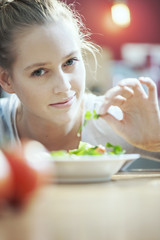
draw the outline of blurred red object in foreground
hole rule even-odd
[[[0,205],[7,199],[9,199],[13,193],[13,176],[10,165],[9,165],[8,161],[2,152],[1,150],[0,153]]]
[[[17,145],[13,147],[6,148],[1,151],[2,159],[8,167],[8,171],[5,176],[2,180],[0,184],[0,199],[4,198],[13,205],[20,206],[24,205],[29,199],[31,195],[36,190],[45,183],[48,182],[49,177],[51,177],[53,168],[51,168],[50,155],[42,144],[36,141],[23,140],[21,146]],[[2,189],[5,188],[8,190],[6,192]]]

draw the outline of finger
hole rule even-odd
[[[120,95],[123,97],[128,99],[129,98],[133,96],[134,95],[134,91],[130,88],[127,86],[121,86],[123,87],[119,86],[117,86],[113,88],[108,91],[107,92],[104,97],[104,99],[108,101],[110,100],[110,101],[117,96]]]
[[[121,86],[127,86],[133,88],[136,86],[139,86],[140,85],[138,79],[136,78],[127,78],[125,79],[121,79],[123,80],[119,81],[118,85]]]
[[[127,78],[129,79],[124,79],[119,82],[118,85],[122,87],[126,86],[133,90],[135,94],[140,94],[144,97],[147,98],[147,95],[142,85],[138,79],[134,78]]]
[[[108,111],[111,105],[112,106],[116,106],[122,108],[122,107],[125,103],[127,100],[127,99],[120,95],[117,96],[113,98],[112,97],[112,101],[108,101],[106,100],[102,105],[99,110],[99,113],[101,116],[106,114]]]
[[[99,110],[99,114],[101,115],[106,114],[108,110],[111,105],[122,107],[122,106],[126,101],[126,100],[130,98],[134,95],[134,91],[130,88],[126,86],[120,87],[122,86],[116,86],[108,91],[104,97],[104,102]]]
[[[107,121],[107,122],[117,133],[118,130],[116,129],[120,129],[123,123],[123,119],[121,120],[119,120],[111,114],[109,113],[108,113],[105,115],[101,117],[106,121]]]
[[[108,110],[111,105],[121,107],[119,108],[123,108],[123,106],[126,101],[127,100],[134,96],[134,90],[131,88],[125,85],[119,86],[118,84],[117,86],[112,88],[113,89],[108,90],[106,94],[104,96],[104,102],[99,110],[99,114],[102,115],[106,114]],[[132,83],[131,85],[132,87],[136,85]],[[136,81],[138,81],[137,78]],[[140,83],[139,84],[140,86]]]
[[[134,96],[134,92],[133,89],[129,88],[131,87],[125,86],[121,86],[121,88],[120,95],[127,99],[128,99]]]
[[[151,100],[155,100],[157,97],[157,88],[155,83],[151,78],[147,77],[140,77],[139,80],[142,84],[145,84],[148,88],[148,98]]]

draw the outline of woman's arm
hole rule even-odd
[[[114,130],[117,133],[130,143],[135,146],[142,149],[155,152],[160,152],[160,113],[158,104],[157,91],[155,83],[149,78],[142,78],[136,79],[130,78],[132,79],[125,79],[119,82],[117,86],[111,89],[105,94],[104,98],[104,102],[101,107],[99,112],[102,118],[106,120]],[[123,119],[119,120],[109,113],[108,110],[111,105],[118,106],[122,110],[123,114]],[[147,91],[144,90],[142,83],[147,87]]]

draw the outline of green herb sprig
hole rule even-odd
[[[82,130],[83,127],[86,126],[86,125],[88,121],[88,120],[93,119],[97,119],[101,116],[100,115],[96,113],[95,108],[92,113],[88,110],[85,112],[84,121],[82,125],[80,127],[78,131],[77,136],[80,137]]]

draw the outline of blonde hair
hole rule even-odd
[[[73,25],[73,30],[80,42],[80,47],[84,55],[86,51],[90,52],[95,56],[94,52],[96,49],[95,45],[89,40],[90,36],[89,31],[85,27],[80,16],[72,7],[72,6],[58,0],[0,0],[0,66],[10,71],[14,62],[16,58],[16,49],[14,49],[14,44],[16,40],[24,30],[33,26],[34,25],[42,25],[59,20],[64,20],[68,22]]]

